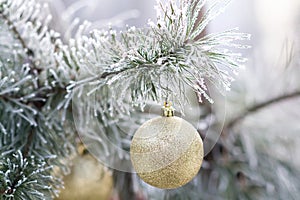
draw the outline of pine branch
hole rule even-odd
[[[61,67],[55,57],[61,52],[63,47],[56,32],[51,30],[47,26],[51,18],[48,12],[45,12],[46,5],[40,5],[38,1],[32,0],[14,0],[12,1],[1,1],[0,6],[1,33],[0,58],[0,152],[0,199],[52,199],[57,193],[56,189],[62,185],[57,178],[69,168],[64,161],[74,152],[72,126],[62,119],[70,107],[70,99],[64,98],[66,93],[65,87],[69,82],[73,67],[65,68]],[[55,166],[60,172],[54,174],[51,164]]]
[[[249,35],[231,30],[199,38],[199,34],[203,32],[208,22],[221,12],[224,5],[220,2],[215,4],[198,22],[198,14],[206,1],[176,1],[158,2],[157,11],[157,23],[149,22],[149,28],[139,29],[132,27],[118,34],[115,30],[106,31],[102,30],[92,32],[90,37],[83,36],[72,42],[70,47],[72,51],[64,55],[65,59],[59,62],[69,65],[73,62],[79,69],[79,73],[85,74],[68,87],[68,92],[86,86],[89,90],[86,95],[89,95],[96,91],[100,92],[102,87],[108,87],[108,96],[102,96],[102,100],[108,102],[113,101],[108,105],[101,108],[94,108],[101,113],[108,112],[116,118],[123,113],[130,113],[128,102],[143,109],[149,99],[158,102],[168,96],[179,101],[182,110],[188,99],[185,94],[185,88],[188,87],[195,91],[201,102],[203,97],[212,103],[213,99],[209,96],[206,81],[210,82],[222,91],[229,89],[233,74],[245,60],[238,54],[234,53],[225,47],[245,48],[247,46],[233,44],[233,41],[249,39]],[[130,99],[124,98],[130,95]]]
[[[300,91],[296,91],[294,92],[289,94],[285,94],[272,99],[266,101],[252,106],[249,108],[247,110],[231,120],[227,125],[228,129],[232,128],[239,122],[248,116],[260,110],[278,103],[289,100],[295,98],[299,98],[300,96]]]
[[[19,41],[27,56],[28,62],[30,65],[32,69],[31,71],[34,75],[36,70],[39,74],[41,70],[40,70],[36,67],[34,62],[32,60],[33,55],[33,51],[29,48],[28,47],[24,39],[23,39],[16,26],[14,26],[14,24],[9,18],[9,17],[4,14],[3,11],[0,10],[0,17],[5,21],[6,21],[9,28],[9,30],[11,30],[16,37],[18,41]]]
[[[21,44],[23,48],[23,49],[27,49],[29,50],[25,42],[21,36],[22,35],[18,32],[17,27],[15,27],[12,21],[1,11],[0,12],[0,17],[4,19],[6,21],[9,28],[14,34]],[[27,53],[28,57],[32,56],[29,54],[31,52],[29,51],[25,52]]]
[[[57,179],[51,176],[52,167],[47,164],[44,159],[38,159],[32,156],[25,158],[20,151],[16,151],[18,152],[8,155],[7,155],[6,159],[0,157],[0,186],[1,188],[0,199],[42,199],[51,199],[55,196],[57,196],[57,190],[54,189],[58,188],[62,183]]]

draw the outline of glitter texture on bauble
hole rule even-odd
[[[132,164],[139,177],[147,183],[153,186],[164,189],[172,189],[180,187],[186,184],[196,176],[201,166],[203,159],[203,144],[199,134],[195,128],[187,121],[179,117],[174,116],[174,112],[169,112],[170,106],[165,104],[162,117],[157,117],[146,122],[137,130],[132,140],[130,151]]]

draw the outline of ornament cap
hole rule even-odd
[[[172,106],[172,103],[168,101],[166,101],[165,100],[164,105],[162,108],[162,115],[165,117],[171,117],[175,116],[175,110]]]

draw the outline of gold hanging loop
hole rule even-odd
[[[165,117],[171,117],[175,116],[175,109],[173,107],[171,102],[167,101],[166,102],[165,100],[164,105],[162,108],[162,115]]]

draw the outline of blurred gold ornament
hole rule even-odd
[[[136,132],[132,140],[130,151],[132,164],[140,178],[150,185],[160,188],[169,189],[180,187],[192,180],[194,176],[196,176],[201,166],[203,159],[203,144],[198,132],[192,125],[183,119],[174,116],[174,110],[169,103],[165,103],[163,110],[163,117],[158,117],[145,122]]]
[[[100,163],[93,157],[89,154],[86,154],[75,157],[73,161],[73,165],[71,170],[71,174],[64,177],[65,189],[62,190],[57,200],[100,200],[98,199],[104,200],[109,198],[112,192],[113,181],[110,172],[107,171],[101,163]]]

